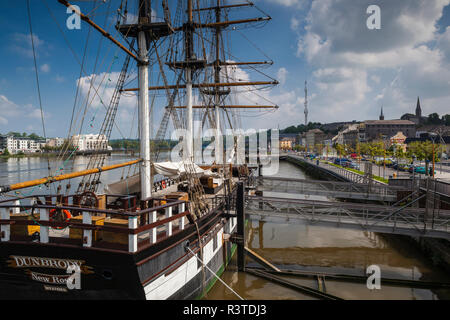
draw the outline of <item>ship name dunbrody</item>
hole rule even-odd
[[[45,268],[60,269],[67,270],[71,266],[76,266],[80,268],[81,272],[86,274],[88,273],[92,273],[89,266],[83,265],[85,261],[81,260],[65,259],[50,258],[38,257],[22,256],[18,256],[10,255],[8,262],[8,266],[14,268]]]

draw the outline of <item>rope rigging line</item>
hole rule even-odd
[[[263,72],[259,70],[255,67],[251,65],[248,65],[248,68],[252,69],[256,72],[261,74],[270,79],[276,81],[276,79]],[[236,61],[240,62],[244,62],[242,60],[232,54],[227,50],[226,49],[226,53]],[[206,38],[204,38],[204,41],[212,43],[213,46],[214,44],[214,43]],[[270,59],[269,57],[270,61],[273,61]]]
[[[96,73],[97,66],[98,60],[100,53],[104,37],[101,37],[98,45],[97,52],[95,60],[89,88],[85,101],[86,101],[84,109],[83,117],[82,117],[80,125],[79,133],[80,135],[83,127],[84,121],[87,111],[89,107],[89,99],[91,90],[95,83],[95,80],[97,76]],[[107,12],[109,12],[111,2],[109,2]],[[105,23],[103,24],[106,24],[107,18],[107,14],[105,17]],[[100,101],[102,104],[102,100],[100,94],[99,97]],[[106,56],[106,54],[104,58],[105,60]]]
[[[83,67],[83,65],[80,61],[75,51],[72,47],[69,40],[67,38],[60,25],[58,21],[49,7],[45,0],[41,0],[45,5],[50,15],[54,21],[63,37],[67,45],[74,57],[77,62],[81,67],[81,71],[83,75],[87,77],[88,76]],[[95,88],[94,89],[95,93],[99,98],[100,96],[97,89]],[[123,135],[120,130],[116,124],[116,127],[121,135],[123,136]],[[102,102],[103,107],[106,109],[107,107]]]
[[[248,3],[254,7],[259,11],[268,17],[270,18],[272,17],[260,8],[257,6],[252,2],[248,0],[244,0]]]
[[[229,286],[206,265],[192,250],[188,247],[185,248],[190,251],[191,254],[197,258],[207,270],[211,272],[216,278],[218,280],[227,288],[241,300],[245,300],[235,291]]]
[[[57,26],[68,46],[74,56],[76,60],[80,65],[80,73],[79,80],[83,74],[87,76],[85,71],[84,66],[86,59],[88,44],[88,37],[86,44],[83,56],[83,60],[81,64],[77,55],[71,46],[69,42],[61,28],[58,22],[55,18],[52,12],[45,1],[46,0],[42,0],[47,8],[48,11],[55,22]],[[91,83],[90,90],[93,88],[95,92],[95,95],[99,97],[101,103],[105,109],[107,109],[98,91],[104,80],[107,74],[105,74],[100,84],[98,89],[92,86],[93,84],[93,80],[91,77]],[[76,100],[74,106],[72,111],[71,128],[68,135],[68,141],[75,124],[77,121],[74,122],[74,115],[76,107]],[[58,157],[61,159],[64,158],[68,151],[70,145],[68,142],[65,147],[61,149]],[[78,81],[77,86],[77,92],[76,99],[77,100],[81,83],[82,82]],[[64,163],[66,163],[73,155],[76,150],[75,148],[69,156]],[[114,122],[114,124],[123,138],[123,135],[119,127]],[[100,46],[99,44],[99,48],[97,53],[96,64],[97,66]],[[102,66],[107,55],[105,55],[101,64]],[[95,97],[93,96],[89,104],[91,104]],[[108,70],[112,67],[113,60]],[[72,169],[73,171],[74,160],[72,163]],[[111,48],[111,46],[108,50],[108,54]],[[117,50],[116,52],[115,58],[117,55]],[[91,29],[89,26],[89,32]],[[108,5],[108,10],[110,8]],[[107,19],[105,16],[105,21]],[[85,100],[88,101],[88,98]],[[81,112],[81,109],[78,111]],[[79,117],[77,116],[75,119]],[[68,188],[66,191],[68,192]]]
[[[46,6],[47,10],[57,26],[72,53],[80,66],[80,74],[78,78],[77,85],[76,94],[72,110],[72,114],[69,129],[67,141],[69,141],[73,126],[73,121],[76,108],[79,91],[80,85],[80,81],[81,77],[84,72],[83,66],[84,66],[88,45],[91,32],[91,27],[89,24],[88,33],[84,49],[83,56],[81,64],[76,54],[70,44],[70,43],[61,28],[53,13],[45,0],[41,0],[44,4]],[[65,155],[69,148],[69,142],[60,151],[57,158],[62,159]]]
[[[32,27],[31,15],[30,0],[27,0],[27,4],[28,20],[30,31],[30,35],[32,48],[34,64],[36,81],[40,111],[41,120],[44,138],[46,141],[47,139],[46,132],[45,128],[44,115],[41,96],[39,78],[38,72],[36,55],[34,41],[34,37]],[[51,171],[49,157],[47,156],[48,172],[50,176]]]
[[[109,141],[117,112],[121,93],[127,72],[130,60],[130,56],[126,56],[125,60],[110,102],[101,128],[99,132],[99,137],[105,136],[105,141],[97,144],[94,146],[96,150],[100,150],[106,147],[104,142]],[[83,177],[83,178],[78,188],[79,193],[84,185],[84,191],[88,190],[91,191],[97,191],[98,185],[100,180],[101,172],[92,175]],[[106,159],[106,154],[96,154],[90,157],[87,167],[88,169],[103,166]],[[133,38],[132,44],[134,44],[134,40]]]

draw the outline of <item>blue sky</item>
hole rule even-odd
[[[266,55],[274,61],[274,65],[261,71],[279,80],[281,84],[272,90],[259,92],[239,98],[242,103],[266,104],[268,100],[280,106],[277,112],[267,114],[245,113],[243,119],[244,127],[264,128],[285,127],[303,122],[304,81],[309,80],[309,120],[323,122],[376,119],[382,105],[387,119],[399,118],[403,113],[414,111],[416,99],[420,96],[424,115],[435,111],[441,115],[450,112],[450,27],[450,0],[357,0],[255,0],[255,4],[273,18],[264,28],[252,28],[226,32],[232,40],[231,51],[239,60],[267,60]],[[81,30],[68,30],[65,26],[68,15],[65,8],[54,0],[31,0],[32,20],[47,136],[66,136],[76,93],[76,82],[80,74],[80,66],[73,53],[81,60],[89,28],[83,22]],[[0,133],[16,131],[42,134],[42,130],[25,0],[0,1]],[[83,77],[82,98],[87,94],[90,76],[96,75],[96,83],[106,105],[125,56],[106,40],[93,32],[90,37]],[[124,97],[121,101],[117,123],[121,132],[114,128],[113,137],[136,136],[136,126],[133,122],[136,104],[134,97]],[[104,113],[97,96],[89,105],[82,133],[98,132]],[[114,35],[113,20],[105,15],[108,7],[116,9],[121,1],[115,0],[102,3],[92,12],[92,18]],[[381,7],[381,30],[368,30],[366,26],[366,9],[371,3]],[[239,77],[257,81],[268,79],[260,74],[240,69],[235,72]],[[158,97],[155,104],[154,121],[156,127],[161,117],[164,97]],[[234,18],[263,16],[257,9],[251,8],[234,15]],[[91,1],[73,1],[85,12],[90,12],[95,4]],[[45,5],[49,6],[54,19]],[[242,34],[253,43],[249,43]]]

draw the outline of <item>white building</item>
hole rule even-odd
[[[0,140],[0,148],[3,152],[6,148],[11,154],[15,154],[20,152],[27,153],[33,153],[41,151],[41,142],[29,138],[21,137],[6,136],[2,136]]]
[[[55,138],[50,138],[46,139],[46,143],[45,145],[49,147],[60,147],[64,144],[65,140],[66,139],[57,137]]]
[[[77,151],[103,150],[110,150],[111,147],[108,146],[108,141],[105,135],[93,134],[87,134],[83,135],[75,135],[71,137],[71,142],[74,147],[78,147]]]

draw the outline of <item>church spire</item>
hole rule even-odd
[[[384,120],[383,107],[381,107],[381,113],[379,117],[379,120]]]
[[[415,114],[417,115],[415,116],[419,118],[419,121],[421,116],[422,116],[422,111],[421,109],[419,97],[417,99],[417,104]]]

